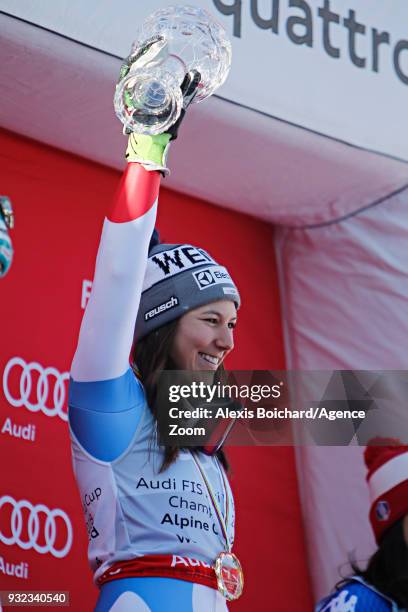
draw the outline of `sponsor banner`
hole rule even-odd
[[[69,378],[69,372],[59,372],[57,368],[50,366],[44,367],[36,362],[27,362],[22,358],[17,356],[10,359],[5,366],[2,379],[4,396],[9,404],[16,408],[22,407],[31,412],[40,412],[50,417],[58,416],[63,421],[67,422],[67,385]]]
[[[239,0],[213,0],[212,4],[233,40],[233,64],[230,77],[219,95],[255,110],[336,139],[408,161],[408,141],[399,135],[408,99],[408,4],[403,0],[397,0],[391,4],[383,2],[373,3],[362,0],[253,0],[246,2]]]
[[[73,540],[73,530],[71,522],[66,512],[59,508],[51,509],[43,503],[34,504],[25,499],[17,500],[10,495],[1,495],[0,500],[0,542],[8,546],[16,545],[24,551],[32,549],[43,555],[48,553],[58,559],[65,557],[70,551]]]
[[[359,0],[189,0],[189,4],[208,9],[223,25],[232,41],[233,61],[230,76],[217,95],[269,116],[278,118],[349,143],[408,161],[408,139],[401,137],[401,126],[405,125],[405,112],[408,100],[408,5],[406,0],[375,3]],[[61,0],[57,3],[16,3],[12,0],[3,0],[3,10],[120,57],[125,57],[136,34],[135,26],[156,9],[174,4],[173,0],[151,0],[148,4],[122,0],[121,7],[122,20],[118,18],[116,5],[106,6],[95,15],[92,5],[78,0]]]
[[[15,236],[16,258],[11,271],[0,283],[3,294],[0,369],[0,433],[1,488],[0,531],[7,543],[0,541],[0,584],[6,590],[69,590],[72,610],[94,610],[98,593],[93,584],[86,553],[89,538],[95,543],[104,526],[99,517],[94,521],[94,510],[107,493],[108,482],[93,478],[82,499],[74,480],[66,410],[67,375],[75,349],[82,316],[89,296],[102,220],[121,177],[116,172],[7,133],[0,133],[4,175],[8,177],[7,189],[15,202],[18,230]],[[243,292],[251,296],[240,316],[242,329],[239,345],[228,358],[231,365],[271,364],[275,367],[283,366],[283,350],[280,332],[279,303],[274,267],[274,250],[261,222],[164,189],[161,194],[159,230],[172,242],[187,237],[194,243],[202,244],[226,263]],[[240,546],[246,555],[248,582],[247,599],[255,609],[262,607],[259,585],[265,583],[271,558],[261,551],[253,552],[253,535],[247,525],[262,523],[273,506],[278,516],[285,516],[284,508],[292,509],[285,528],[273,535],[274,550],[285,549],[291,560],[290,569],[277,558],[272,560],[277,581],[282,585],[282,592],[276,594],[277,608],[299,609],[310,598],[297,494],[292,485],[295,474],[292,449],[258,449],[257,457],[245,456],[245,470],[240,469],[240,456],[231,454],[231,462],[236,467],[236,490],[245,489],[248,471],[257,472],[257,480],[248,496],[254,501],[248,511],[245,498],[240,501],[242,506]],[[253,278],[245,274],[237,250],[232,253],[227,240],[220,240],[216,227],[227,227],[237,244],[257,243],[259,248],[247,250],[245,269],[255,270],[269,280],[259,286],[259,297],[253,299]],[[268,324],[260,343],[251,326],[261,306],[268,314]],[[259,479],[270,480],[275,465],[279,470],[281,488],[259,487]],[[58,558],[69,547],[69,524],[56,510],[66,513],[72,525],[72,544],[65,556]],[[288,594],[294,571],[299,578],[298,589]],[[35,547],[48,550],[41,554]]]
[[[374,437],[397,438],[404,444],[408,444],[408,418],[406,412],[406,396],[408,389],[408,373],[395,372],[349,371],[229,371],[224,373],[204,372],[168,371],[161,374],[159,391],[160,403],[163,408],[159,415],[159,427],[162,443],[184,446],[216,447],[222,439],[230,446],[302,445],[347,446],[351,444],[364,446]]]

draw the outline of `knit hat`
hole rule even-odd
[[[366,465],[368,469],[367,480],[370,496],[371,505],[369,517],[378,544],[387,529],[408,512],[408,446],[403,446],[399,440],[388,438],[374,438],[366,448],[364,456]]]
[[[207,252],[200,248],[187,244],[158,244],[152,248],[149,254],[135,329],[135,338],[139,340],[152,331],[180,317],[190,310],[215,301],[225,299],[233,301],[238,309],[240,305],[240,298],[238,290],[226,269],[218,264]]]

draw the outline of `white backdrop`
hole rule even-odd
[[[406,0],[395,0],[391,3],[359,0],[189,0],[189,4],[203,7],[211,11],[225,27],[233,43],[233,63],[230,77],[218,94],[227,99],[292,123],[355,145],[408,161],[408,140],[400,133],[406,124],[406,111],[408,100],[408,5]],[[147,3],[123,0],[119,4],[106,0],[58,0],[27,1],[18,4],[13,0],[0,0],[0,10],[27,20],[120,57],[127,55],[139,23],[155,9],[178,3],[173,0],[151,0]]]
[[[408,186],[397,193],[338,221],[302,228],[282,228],[277,231],[276,244],[284,319],[285,350],[288,369],[311,370],[353,369],[358,370],[408,370],[408,320],[405,313],[408,296],[407,253],[408,227]],[[298,472],[309,554],[310,567],[316,595],[321,597],[332,589],[340,577],[339,570],[351,572],[346,563],[351,552],[363,566],[376,546],[368,519],[369,503],[362,447],[319,447],[305,446],[298,449]],[[397,436],[393,418],[396,412],[406,413],[406,390],[388,375],[387,380],[391,385],[384,399],[376,402],[387,416],[376,429],[370,428],[370,436]],[[405,444],[407,440],[407,422],[399,429],[398,436]]]

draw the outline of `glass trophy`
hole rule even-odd
[[[200,102],[212,94],[226,80],[231,64],[231,44],[223,27],[204,9],[187,6],[174,6],[161,9],[155,12],[144,21],[132,46],[131,53],[122,65],[120,76],[115,92],[114,103],[116,115],[124,125],[127,131],[152,135],[162,133],[175,123],[180,115],[183,102],[180,86],[187,72],[197,70],[201,76],[194,102]]]

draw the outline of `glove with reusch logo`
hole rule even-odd
[[[170,172],[166,164],[167,156],[170,142],[177,138],[178,130],[188,107],[195,97],[201,78],[200,73],[196,70],[192,70],[186,74],[183,82],[180,87],[183,95],[183,106],[179,117],[166,133],[151,136],[132,132],[129,136],[126,154],[126,158],[128,162],[139,162],[148,170],[159,170],[166,176]],[[120,79],[124,78],[131,67],[135,62],[140,61],[145,62],[144,56],[149,53],[156,43],[153,41],[148,44],[134,56],[129,57],[122,66],[120,74]],[[124,133],[129,133],[126,129]]]
[[[6,275],[12,263],[13,257],[13,250],[11,241],[8,230],[12,228],[14,224],[14,218],[10,200],[5,196],[0,196],[0,278]]]

